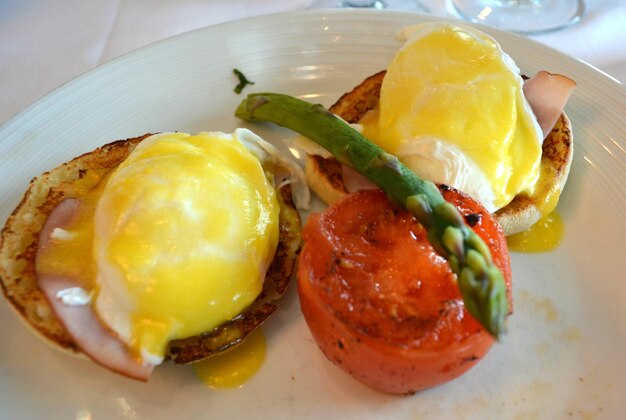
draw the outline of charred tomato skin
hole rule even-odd
[[[409,394],[453,380],[477,364],[492,347],[494,340],[464,308],[454,275],[443,258],[436,254],[426,239],[424,230],[410,214],[391,205],[381,191],[369,190],[351,194],[325,211],[311,216],[303,231],[304,245],[299,259],[298,276],[298,291],[302,312],[315,341],[328,359],[359,381],[379,391],[395,394]],[[457,190],[441,187],[444,198],[456,205],[472,227],[490,247],[495,264],[501,269],[506,280],[510,302],[511,279],[510,264],[504,236],[498,223],[480,204]]]

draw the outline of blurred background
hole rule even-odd
[[[0,118],[0,125],[47,93],[78,76],[112,59],[162,39],[209,25],[257,15],[309,9],[314,2],[310,0],[120,0],[95,1],[69,0],[1,0],[0,5]],[[579,23],[558,31],[530,36],[535,40],[588,63],[605,72],[621,82],[626,82],[626,0],[586,0],[586,12]],[[460,18],[449,0],[419,0],[434,14],[455,19]]]

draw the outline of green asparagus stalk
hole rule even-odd
[[[386,192],[391,201],[411,212],[427,230],[429,240],[437,252],[444,256],[457,276],[458,284],[464,303],[470,314],[476,318],[490,334],[497,338],[503,333],[508,307],[505,284],[501,272],[493,263],[489,249],[478,235],[467,225],[455,206],[445,201],[438,189],[432,182],[421,179],[395,157],[368,140],[321,105],[309,103],[287,95],[268,93],[250,94],[237,108],[235,115],[243,120],[271,122],[295,131],[309,138],[332,153],[338,161],[351,167],[362,174]]]

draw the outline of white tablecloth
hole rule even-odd
[[[0,6],[0,125],[30,104],[67,81],[116,57],[164,38],[216,23],[257,15],[306,9],[313,0],[109,0],[105,1],[61,0],[2,0]],[[597,67],[622,82],[626,82],[626,0],[587,0],[587,12],[582,21],[574,26],[560,31],[532,37],[536,40]],[[434,14],[455,17],[448,0],[421,0]]]

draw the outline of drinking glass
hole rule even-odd
[[[528,34],[547,32],[559,29],[578,22],[583,15],[585,7],[584,0],[452,0],[452,4],[462,17],[473,22],[484,23],[502,29]]]
[[[414,0],[318,0],[312,4],[310,8],[318,9],[321,8],[347,8],[370,9],[386,9],[405,10],[423,12],[428,13],[429,9],[418,1]]]

